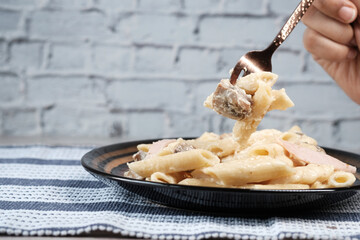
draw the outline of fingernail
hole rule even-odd
[[[353,9],[349,7],[343,6],[345,7],[341,7],[339,11],[339,15],[343,20],[347,22],[351,22],[355,19],[356,15],[356,11]]]
[[[358,51],[354,49],[350,49],[350,50],[347,57],[349,59],[353,59],[357,56],[358,52]]]

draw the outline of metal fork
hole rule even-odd
[[[231,84],[235,84],[241,72],[243,72],[243,77],[251,73],[262,71],[272,71],[271,57],[277,48],[282,44],[292,31],[303,16],[314,0],[302,0],[291,15],[287,21],[281,29],[273,41],[265,50],[259,51],[252,51],[247,53],[241,57],[235,66],[231,74],[230,80]]]

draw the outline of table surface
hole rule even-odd
[[[80,137],[40,137],[42,136],[35,137],[23,136],[25,137],[11,136],[0,136],[0,145],[4,146],[13,145],[33,145],[37,144],[42,145],[42,144],[47,145],[75,146],[100,146],[112,144],[125,141],[114,138],[102,138]],[[115,236],[111,233],[106,232],[102,231],[96,231],[89,234],[85,234],[77,236],[65,237],[50,237],[46,236],[38,237],[21,237],[0,235],[0,238],[6,240],[20,239],[23,240],[78,240],[82,239],[91,240],[111,240],[115,239],[126,240],[132,240],[135,238],[127,237]]]
[[[85,146],[94,147],[107,145],[127,141],[116,138],[104,138],[82,137],[40,137],[31,137],[27,136],[23,137],[13,136],[0,136],[0,146],[23,145],[38,145],[61,146]],[[119,235],[115,235],[111,233],[104,231],[94,231],[89,234],[82,234],[77,236],[59,237],[43,236],[39,237],[35,236],[9,236],[0,234],[0,239],[9,240],[15,239],[28,240],[94,240],[111,240],[115,239],[126,240],[133,240],[138,238],[130,237],[123,237]],[[129,139],[128,141],[137,140],[135,139]],[[283,239],[288,240],[292,238],[285,238]],[[210,238],[213,239],[221,239],[219,238]]]
[[[112,240],[116,239],[123,240],[133,240],[136,238],[127,238],[116,236],[105,236],[104,233],[100,233],[102,234],[96,235],[94,234],[81,236],[73,237],[27,237],[4,236],[0,236],[1,239],[4,240],[17,240],[15,239],[22,240]]]

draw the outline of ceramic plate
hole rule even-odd
[[[151,139],[138,141],[121,143],[97,148],[85,154],[81,161],[84,168],[101,181],[109,185],[116,187],[121,187],[153,201],[168,206],[179,208],[203,211],[222,212],[232,212],[277,211],[287,209],[320,208],[341,201],[350,197],[360,190],[360,155],[328,148],[324,148],[328,154],[357,167],[356,180],[353,186],[345,188],[327,189],[293,190],[257,190],[193,186],[159,183],[133,179],[124,177],[124,173],[128,170],[127,163],[132,161],[132,156],[137,150],[136,146],[141,143],[151,143],[160,139]]]

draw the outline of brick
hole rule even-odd
[[[57,105],[50,109],[45,110],[43,114],[43,120],[44,124],[43,129],[43,135],[48,136],[64,136],[68,137],[75,136],[84,136],[88,137],[103,136],[109,136],[109,128],[110,124],[109,119],[109,114],[107,110],[101,107],[87,106],[84,104],[76,104],[71,106],[65,105]]]
[[[19,99],[22,94],[21,89],[21,82],[20,78],[14,75],[12,75],[0,73],[0,103],[9,102],[13,102]]]
[[[228,133],[232,133],[233,128],[235,124],[235,120],[234,120],[218,115],[218,117],[221,117],[220,127],[219,130],[219,134]]]
[[[40,6],[43,4],[44,0],[1,0],[0,2],[0,6],[3,7],[20,8],[18,9],[31,8],[35,8]]]
[[[199,38],[202,43],[220,44],[225,46],[234,45],[243,47],[246,46],[263,46],[264,48],[270,43],[277,32],[279,30],[276,26],[275,22],[270,18],[254,18],[226,17],[206,17],[200,22],[199,34]],[[263,37],[268,36],[270,37]]]
[[[238,61],[240,57],[249,51],[253,50],[249,48],[248,49],[242,48],[225,48],[220,51],[219,70],[221,76],[223,76],[223,78],[228,78],[230,77],[229,72],[235,65],[237,61]]]
[[[21,14],[20,12],[7,10],[1,10],[0,8],[0,33],[5,32],[13,32],[18,30]]]
[[[155,1],[149,0],[140,0],[138,7],[138,9],[148,11],[169,11],[178,10],[182,7],[181,6],[180,0],[159,0]]]
[[[170,72],[173,68],[174,58],[174,54],[172,48],[165,48],[145,47],[140,48],[136,49],[135,56],[135,63],[134,67],[136,72],[155,72],[153,73]]]
[[[141,81],[137,80],[137,81],[112,82],[107,88],[107,95],[114,107],[119,107],[125,109],[171,109],[179,111],[184,111],[188,109],[190,104],[187,100],[187,89],[185,83],[172,81],[165,81],[145,80]]]
[[[212,12],[216,12],[220,11],[220,0],[195,0],[197,1],[191,0],[185,0],[184,6],[185,4],[185,10],[191,12],[206,12],[204,13]]]
[[[38,118],[36,110],[30,109],[13,109],[11,110],[7,110],[3,112],[3,133],[6,135],[19,136],[23,136],[34,135],[39,134],[38,122]]]
[[[48,105],[60,102],[61,103],[67,103],[71,104],[75,103],[92,104],[101,104],[105,103],[105,99],[104,94],[101,89],[102,89],[101,82],[94,82],[94,80],[83,77],[64,77],[50,76],[48,77],[42,77],[32,78],[28,80],[28,88],[27,99],[30,104]]]
[[[208,131],[209,127],[209,122],[207,121],[203,121],[204,119],[199,116],[198,115],[198,114],[191,113],[193,114],[188,114],[171,113],[169,116],[170,125],[167,137],[196,137],[200,136],[203,132]]]
[[[97,45],[94,49],[94,68],[101,70],[114,72],[123,71],[127,71],[130,69],[132,60],[132,51],[131,47],[112,46],[102,45]]]
[[[182,43],[193,42],[193,32],[195,25],[189,17],[183,16],[168,15],[146,14],[140,14],[135,16],[132,27],[127,26],[128,22],[122,23],[120,21],[120,26],[117,28],[127,28],[134,41],[140,42],[163,43]]]
[[[221,80],[213,80],[215,81],[199,83],[197,85],[193,86],[192,87],[195,96],[194,97],[194,101],[195,107],[194,105],[195,111],[196,113],[202,115],[217,114],[211,109],[204,107],[203,103],[210,94],[214,92],[216,88],[218,83]]]
[[[7,45],[5,41],[1,41],[0,39],[0,64],[3,65],[5,64],[7,56],[6,49]]]
[[[92,6],[92,1],[86,0],[75,0],[77,1],[69,0],[51,0],[47,3],[46,7],[50,9],[58,9],[67,10],[82,9],[86,9]]]
[[[10,65],[16,68],[39,68],[42,62],[42,44],[40,43],[28,42],[17,42],[10,45]]]
[[[117,0],[98,0],[95,2],[95,6],[104,9],[109,10],[113,10],[117,11],[122,10],[132,10],[134,9],[136,4],[136,0],[121,0],[121,2]]]
[[[42,37],[53,39],[73,39],[93,38],[97,39],[99,38],[104,39],[110,36],[110,31],[108,31],[106,24],[106,17],[101,13],[92,11],[90,12],[64,11],[40,11],[34,13],[32,20],[29,27],[31,36]]]
[[[106,136],[120,138],[125,140],[129,140],[128,137],[129,127],[128,114],[120,113],[111,113],[111,115],[109,116],[105,116],[104,118],[109,121],[107,128],[107,131],[102,134]]]
[[[344,141],[345,145],[347,144],[359,146],[360,138],[360,121],[358,120],[344,120],[339,122],[339,136],[343,143]]]
[[[285,87],[288,95],[293,101],[296,105],[290,110],[285,112],[288,114],[294,114],[298,117],[306,118],[317,117],[332,119],[358,116],[360,113],[353,110],[359,108],[355,103],[350,101],[343,91],[335,84],[293,84]]]
[[[219,60],[219,55],[218,51],[209,50],[205,49],[189,48],[184,48],[180,50],[179,57],[177,65],[177,68],[182,75],[196,75],[207,76],[212,75],[218,72],[219,68],[218,64]]]
[[[3,113],[1,109],[0,110],[0,127],[1,125],[0,130],[0,136],[4,135],[3,130],[3,126],[2,128],[3,124]]]
[[[302,74],[302,70],[305,63],[304,62],[304,57],[301,53],[297,52],[283,51],[279,50],[273,55],[272,60],[272,72],[273,72],[279,75],[280,79],[283,79],[287,77],[287,78],[293,76],[298,76]]]
[[[267,14],[266,13],[266,7],[263,0],[242,1],[232,0],[225,0],[224,5],[224,12],[232,13],[237,14],[261,15]]]
[[[90,54],[85,46],[73,44],[74,45],[63,45],[57,44],[52,46],[51,51],[51,55],[49,61],[49,66],[47,66],[51,69],[81,69],[85,67],[85,65],[86,57],[90,55]]]
[[[261,122],[258,127],[258,130],[269,129],[276,129],[282,131],[286,131],[288,130],[294,125],[291,118],[287,117],[277,117],[275,113],[274,115],[273,112],[269,112],[271,113],[267,113]]]
[[[206,115],[203,116],[203,119],[207,119],[209,126],[207,130],[204,131],[213,132],[217,134],[228,133],[232,132],[232,129],[234,125],[235,121],[230,119],[228,119],[214,112],[211,112],[208,116]]]
[[[165,116],[163,113],[151,112],[145,112],[143,113],[129,113],[129,122],[131,123],[129,126],[129,131],[128,135],[130,139],[146,139],[159,138],[164,136],[164,129],[166,128],[165,121]]]
[[[299,1],[295,0],[289,0],[285,1],[281,0],[271,0],[270,8],[271,12],[276,13],[274,14],[279,14],[283,15],[290,16],[299,3]]]

